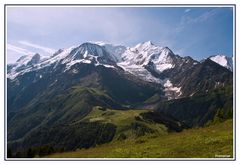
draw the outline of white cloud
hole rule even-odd
[[[191,9],[186,9],[185,8],[184,13],[187,13],[191,11]]]
[[[27,41],[18,41],[20,44],[34,48],[44,50],[42,51],[46,52],[50,54],[52,54],[57,51],[55,50],[50,48],[35,44],[31,43]]]
[[[17,46],[11,44],[7,44],[7,50],[13,51],[22,55],[25,55],[34,54],[34,53],[30,51]]]
[[[217,8],[213,9],[204,13],[198,17],[194,19],[193,18],[193,22],[197,23],[200,22],[204,22],[208,20],[219,13],[217,12],[220,12],[220,9],[219,11],[220,8]]]
[[[221,12],[220,8],[214,8],[214,9],[207,11],[203,13],[196,17],[193,17],[188,14],[189,15],[183,15],[181,19],[180,24],[175,28],[176,32],[180,32],[181,31],[186,27],[188,27],[188,26],[193,24],[202,23],[207,21],[211,19],[215,16],[219,14]],[[189,12],[190,12],[187,8],[184,12],[184,13]]]

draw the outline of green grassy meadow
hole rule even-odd
[[[137,117],[141,118],[140,114],[142,113],[149,112],[149,110],[124,110],[126,111],[118,110],[107,109],[105,110],[101,110],[101,107],[96,106],[93,109],[87,116],[80,121],[81,123],[82,121],[89,122],[93,122],[110,123],[116,125],[117,127],[116,133],[114,138],[115,140],[119,138],[119,136],[123,135],[123,133],[125,137],[129,139],[133,138],[134,139],[138,137],[139,135],[138,131],[139,132],[141,130],[133,130],[132,125],[132,124],[136,123],[140,125],[143,127],[147,128],[153,132],[154,132],[159,135],[163,135],[167,134],[167,128],[166,126],[162,124],[154,123],[143,121],[136,120],[136,116]]]
[[[51,158],[216,158],[220,155],[224,155],[229,158],[233,158],[233,121],[230,119],[220,123],[216,123],[203,128],[196,128],[184,130],[178,133],[172,131],[171,133],[162,131],[162,134],[154,133],[134,138],[128,138],[124,140],[118,140],[116,139],[109,143],[96,146],[97,147],[86,149],[78,149],[72,152],[55,153],[46,157]],[[134,120],[133,118],[125,116],[128,114],[130,117],[129,112],[124,115],[124,111],[115,112],[116,118],[111,117],[112,121],[105,116],[101,118],[93,118],[102,115],[98,113],[103,113],[96,109],[92,113],[89,119],[94,120],[99,120],[111,122],[123,126],[118,128],[118,133],[124,126],[125,120]],[[137,115],[141,111],[130,111],[131,116]],[[84,119],[87,120],[89,116]],[[119,118],[116,117],[119,115]],[[109,111],[105,111],[106,113]]]

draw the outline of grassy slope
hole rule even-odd
[[[73,152],[58,153],[47,156],[53,158],[152,158],[214,158],[216,154],[221,155],[228,155],[233,156],[233,135],[232,120],[228,120],[224,122],[212,125],[208,127],[202,128],[189,129],[179,133],[172,133],[165,135],[149,135],[140,137],[136,139],[130,139],[123,141],[114,141],[110,143],[98,146],[94,148],[87,149],[83,149]]]
[[[117,130],[116,132],[115,139],[118,138],[121,133],[124,133],[127,137],[128,138],[135,138],[136,135],[135,134],[132,128],[131,124],[136,122],[142,124],[147,127],[151,129],[156,131],[159,134],[164,135],[162,134],[167,134],[167,128],[162,124],[152,123],[140,121],[136,121],[135,117],[139,117],[139,114],[150,111],[148,110],[124,110],[126,111],[119,110],[115,110],[109,109],[103,110],[105,111],[98,109],[101,107],[95,106],[92,111],[82,120],[80,121],[97,122],[95,121],[106,123],[111,123],[117,126]]]

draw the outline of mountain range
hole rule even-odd
[[[222,55],[215,55],[201,61],[195,60],[188,56],[184,57],[174,54],[172,50],[167,47],[158,46],[149,41],[132,47],[128,47],[100,42],[87,42],[77,46],[73,46],[67,49],[60,49],[47,59],[38,54],[22,56],[13,64],[7,64],[7,133],[8,147],[15,152],[33,147],[49,145],[55,149],[73,150],[77,148],[86,148],[111,141],[122,137],[127,138],[130,130],[134,136],[159,131],[151,125],[152,122],[166,127],[168,131],[180,131],[187,128],[202,126],[211,121],[221,113],[223,118],[230,118],[233,110],[232,105],[233,96],[232,92],[233,76],[233,58]],[[122,128],[114,122],[101,120],[106,114],[101,112],[117,113],[121,111],[130,112],[129,110],[147,110],[139,114]],[[99,110],[102,116],[90,118],[92,112],[99,114]]]
[[[150,41],[143,43],[141,43],[132,48],[121,46],[115,46],[111,44],[106,44],[102,42],[90,43],[84,43],[79,46],[74,46],[64,50],[60,49],[49,58],[41,58],[40,54],[21,56],[16,63],[7,65],[7,77],[12,80],[16,77],[30,72],[35,72],[53,66],[62,65],[66,65],[64,71],[65,72],[71,69],[72,66],[78,63],[93,64],[96,66],[100,65],[109,68],[121,69],[130,74],[137,76],[138,79],[149,82],[153,82],[161,84],[165,89],[166,95],[169,95],[169,99],[182,96],[181,88],[184,85],[179,82],[172,82],[178,76],[188,69],[206,61],[209,59],[214,62],[232,71],[233,67],[233,59],[223,55],[219,55],[211,56],[207,59],[203,60],[199,62],[188,56],[186,57],[180,57],[179,55],[175,55],[168,47],[162,47],[155,45]],[[173,96],[168,93],[174,93],[174,96]],[[39,75],[41,78],[43,75]]]

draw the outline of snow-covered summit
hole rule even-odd
[[[131,66],[135,65],[136,68],[136,66],[143,67],[149,63],[150,62],[152,62],[156,67],[157,71],[161,72],[167,69],[173,68],[174,67],[173,60],[174,55],[172,51],[168,48],[167,47],[163,47],[156,45],[155,45],[150,41],[135,45],[137,46],[131,47],[133,48],[129,48],[122,54],[123,62],[120,63],[120,65],[125,66]]]
[[[121,45],[117,45],[101,41],[96,41],[98,42],[93,42],[96,44],[103,47],[109,54],[114,61],[117,62],[121,62],[122,60],[122,54],[126,51],[126,47]]]
[[[7,69],[8,77],[13,77],[13,78],[17,75],[24,70],[28,69],[35,66],[40,63],[41,63],[41,62],[43,58],[37,53],[35,54],[31,54],[22,56],[15,62],[17,63],[9,64],[8,63]]]
[[[23,69],[34,65],[39,63],[41,60],[41,56],[37,53],[35,54],[31,54],[22,56],[15,62],[17,63],[9,64],[9,65],[12,71],[22,70]]]
[[[96,44],[90,43],[86,42],[88,43],[84,43],[77,47],[73,49],[67,57],[67,58],[71,58],[71,60],[75,60],[85,58],[90,55],[90,56],[103,57],[105,52],[104,51],[102,47]]]
[[[15,64],[17,65],[15,66],[23,66],[32,65],[36,64],[40,62],[41,57],[37,52],[36,54],[30,55],[26,55],[22,56],[17,60]]]
[[[76,47],[70,51],[70,52],[62,61],[62,63],[66,63],[69,69],[72,65],[73,65],[77,63],[91,63],[97,65],[103,65],[107,67],[113,67],[116,63],[116,61],[112,55],[102,46],[92,43],[86,42],[88,43],[84,43],[77,47]]]
[[[133,51],[135,50],[136,51],[145,51],[149,49],[154,46],[155,46],[151,41],[147,41],[147,42],[140,43],[130,49]]]
[[[211,56],[210,59],[215,62],[224,67],[232,71],[233,69],[233,59],[234,58],[223,55],[213,55],[215,56]]]

